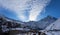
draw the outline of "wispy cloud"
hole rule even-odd
[[[50,2],[50,0],[0,0],[0,5],[1,5],[7,9],[9,9],[15,12],[14,13],[16,13],[17,17],[21,20],[23,21],[28,21],[29,20],[29,21],[35,21],[40,12],[41,13],[43,9],[47,6],[48,3]],[[27,11],[29,13],[29,16],[27,17],[27,15],[25,15],[26,10],[29,10],[29,11]],[[27,19],[28,18],[28,19]]]
[[[36,0],[31,2],[33,3],[32,7],[32,10],[30,12],[29,20],[33,21],[38,19],[36,19],[37,17],[47,5],[50,1],[51,0]]]

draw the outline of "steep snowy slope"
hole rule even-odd
[[[60,29],[60,17],[59,19],[52,23],[51,22],[51,26],[50,24],[46,29],[48,30],[59,29]]]
[[[37,22],[37,23],[39,26],[39,28],[45,29],[46,27],[52,23],[57,20],[57,18],[50,16],[48,16],[43,19]]]
[[[45,29],[45,30],[49,31],[47,33],[46,31],[47,35],[60,35],[60,17],[59,19],[52,23],[50,23],[52,24]]]

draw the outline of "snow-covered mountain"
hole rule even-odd
[[[25,22],[26,27],[34,29],[44,29],[49,25],[55,21],[57,20],[57,18],[50,16],[48,16],[38,21],[35,21]]]
[[[47,27],[46,26],[46,30],[60,30],[60,17],[59,19],[52,23]]]
[[[34,21],[24,22],[12,19],[9,18],[1,15],[0,18],[0,27],[3,25],[8,26],[6,27],[12,28],[10,27],[14,28],[18,27],[23,28],[35,29],[39,30],[43,29],[42,30],[44,29],[52,23],[57,20],[57,18],[50,16],[48,16],[38,21]],[[19,27],[19,25],[20,25],[20,26]]]
[[[21,27],[21,23],[23,22],[17,20],[11,19],[7,17],[3,16],[5,15],[0,15],[0,30],[5,31],[7,31],[7,29],[12,28],[16,28]]]
[[[60,35],[60,18],[58,19],[54,22],[52,23],[47,27],[46,28],[45,30],[47,35]]]

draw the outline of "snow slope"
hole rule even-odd
[[[60,17],[59,19],[52,23],[50,23],[52,24],[45,29],[46,30],[46,34],[49,35],[60,35]]]

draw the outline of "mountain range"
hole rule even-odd
[[[57,18],[50,16],[48,16],[38,21],[34,21],[24,22],[24,23],[27,28],[34,29],[40,29],[38,30],[44,29],[49,25],[55,21],[57,20]]]
[[[34,21],[24,22],[12,19],[1,15],[0,18],[0,24],[1,26],[1,18],[4,20],[2,22],[4,22],[3,25],[5,22],[11,22],[10,25],[13,25],[14,28],[14,26],[17,27],[14,25],[20,25],[20,27],[25,28],[33,29],[37,29],[41,30],[44,29],[52,23],[58,19],[49,15],[46,17],[38,21]],[[7,23],[6,23],[6,24],[7,24]],[[9,23],[8,24],[9,25]]]

